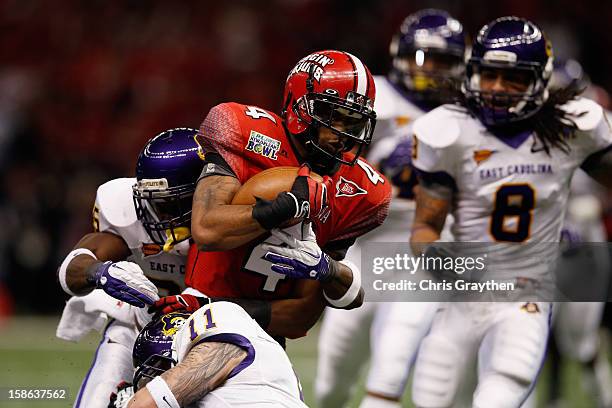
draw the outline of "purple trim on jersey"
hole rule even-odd
[[[111,325],[115,322],[112,320],[106,327],[103,333],[102,338],[97,348],[91,365],[86,375],[80,388],[74,408],[79,408],[84,391],[87,386],[88,381],[91,374],[96,364],[99,350],[102,345],[107,339],[106,334]]]
[[[255,358],[255,349],[249,340],[245,337],[241,335],[233,333],[220,333],[222,334],[213,335],[200,340],[192,346],[192,348],[199,344],[206,342],[219,342],[233,344],[243,349],[247,352],[247,356],[231,371],[227,379],[231,378],[238,374],[252,364]]]
[[[516,149],[522,145],[529,137],[534,132],[531,130],[527,130],[512,134],[507,135],[493,129],[489,129],[496,137],[496,138],[512,148]]]

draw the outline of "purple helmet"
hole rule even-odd
[[[512,16],[498,18],[481,29],[472,47],[472,53],[467,65],[466,76],[463,87],[470,109],[487,126],[501,125],[526,119],[536,113],[548,97],[548,84],[553,68],[552,47],[542,31],[533,23],[524,19]],[[481,89],[481,79],[486,75],[496,75],[491,72],[501,72],[517,81],[522,80],[527,87],[525,91],[515,92],[486,91]]]
[[[173,359],[172,352],[172,344],[174,336],[190,316],[190,313],[180,312],[173,312],[154,319],[143,328],[136,339],[133,350],[133,364],[136,369],[133,382],[135,389],[139,389],[152,379],[173,367],[177,362]]]
[[[198,130],[187,128],[177,128],[162,132],[148,141],[138,158],[136,168],[137,183],[133,186],[133,196],[137,216],[154,243],[161,245],[168,243],[175,244],[190,237],[189,229],[191,216],[192,199],[198,177],[201,173],[203,164],[201,150],[195,139]]]
[[[390,54],[393,60],[393,68],[390,73],[390,79],[404,88],[409,94],[411,98],[418,100],[429,100],[440,103],[448,101],[458,87],[464,71],[464,61],[466,45],[466,39],[462,25],[445,11],[434,9],[425,9],[412,14],[405,18],[398,32],[393,38],[390,45]],[[432,61],[435,65],[431,66],[428,61]]]

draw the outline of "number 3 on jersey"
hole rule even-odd
[[[532,221],[532,212],[535,206],[535,190],[528,184],[504,184],[496,191],[494,199],[494,206],[490,222],[490,234],[496,241],[517,242],[522,242],[528,239],[530,235],[530,229]]]

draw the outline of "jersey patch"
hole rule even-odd
[[[482,150],[478,150],[474,151],[473,158],[477,165],[479,165],[483,162],[490,158],[492,154],[496,152],[495,150],[483,149]]]
[[[144,242],[142,246],[142,251],[144,256],[150,256],[155,255],[161,252],[162,250],[161,246],[157,244],[151,243],[144,244]]]
[[[351,197],[364,194],[368,194],[366,190],[362,188],[354,182],[350,180],[348,180],[341,176],[339,180],[337,181],[336,186],[337,191],[336,192],[336,197]]]
[[[255,131],[251,130],[250,134],[245,150],[254,152],[255,153],[271,159],[273,160],[277,160],[277,154],[281,146],[281,142],[275,139]]]

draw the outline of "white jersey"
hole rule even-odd
[[[425,112],[407,99],[385,76],[375,76],[374,78],[376,89],[376,98],[374,108],[377,115],[376,125],[368,153],[366,157],[370,163],[378,164],[382,160],[389,156],[399,142],[410,138],[412,134],[412,126],[414,122],[418,117],[422,116]]]
[[[150,237],[137,217],[133,201],[132,187],[136,182],[136,178],[119,178],[107,182],[98,187],[94,211],[94,227],[96,231],[112,233],[121,237],[125,242],[132,253],[126,260],[139,264],[145,275],[161,290],[160,295],[180,293],[184,288],[185,264],[189,246],[188,240],[181,242],[168,252],[164,252],[160,245],[152,243]]]
[[[518,271],[537,266],[546,267],[540,258],[542,249],[535,246],[526,247],[507,244],[516,242],[533,243],[555,243],[559,241],[572,177],[576,170],[590,154],[608,147],[612,142],[611,130],[600,106],[589,100],[582,98],[561,107],[570,114],[578,127],[575,137],[567,140],[570,150],[568,154],[555,147],[547,154],[533,133],[527,133],[519,139],[503,140],[495,136],[464,109],[453,105],[443,105],[416,121],[414,128],[416,145],[414,165],[419,170],[453,181],[457,187],[453,200],[453,214],[455,221],[452,232],[456,240],[462,242],[491,242],[490,251],[495,253],[501,270],[508,268],[501,276],[516,277]],[[546,256],[557,257],[552,249]]]
[[[278,343],[274,340],[238,305],[228,302],[217,302],[205,306],[196,311],[182,326],[174,338],[172,349],[174,359],[180,363],[194,346],[203,342],[221,342],[234,344],[247,351],[247,357],[231,372],[227,381],[204,397],[200,402],[193,404],[194,407],[273,407],[302,408],[307,406],[301,400],[301,387],[286,353]]]

